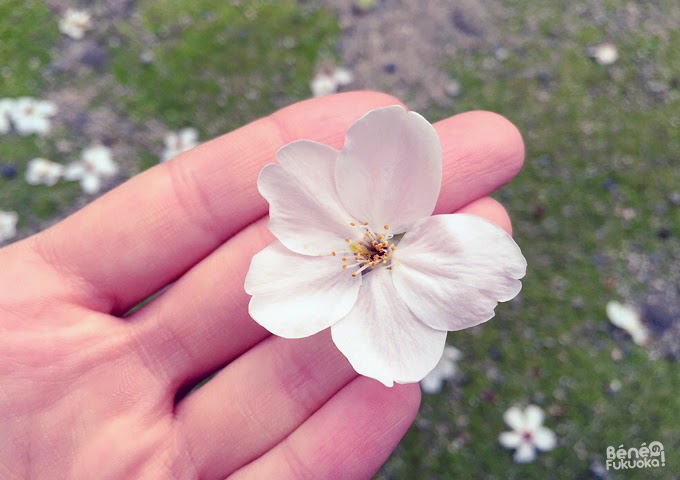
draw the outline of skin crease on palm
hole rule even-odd
[[[420,390],[417,383],[386,388],[375,380],[358,376],[333,344],[328,330],[306,339],[292,340],[273,337],[249,318],[243,283],[252,256],[274,239],[267,229],[267,205],[256,190],[256,177],[263,166],[274,161],[276,149],[293,140],[310,139],[341,148],[348,125],[371,109],[400,102],[382,93],[353,92],[301,102],[198,147],[132,179],[50,229],[0,250],[0,478],[5,479],[308,479],[368,479],[380,468],[413,421],[420,403]],[[503,117],[486,112],[469,112],[435,123],[444,151],[442,189],[435,213],[465,212],[483,216],[510,231],[510,221],[502,206],[486,196],[515,176],[523,164],[524,150],[519,131]],[[124,317],[123,312],[171,283],[161,296],[135,313]],[[179,394],[204,377],[220,370],[210,382],[189,396]]]

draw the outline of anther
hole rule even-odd
[[[350,241],[350,240],[347,236],[345,239],[345,242],[349,243]]]
[[[347,259],[346,257],[342,257],[341,259],[343,262],[348,260]]]
[[[336,252],[334,251],[332,251],[331,254],[332,256],[336,256]]]
[[[394,251],[397,249],[396,245],[391,245],[391,250]]]
[[[363,223],[364,226],[368,226],[369,224],[369,222],[365,221]]]
[[[385,224],[387,225],[383,225],[385,226],[383,227],[385,230],[389,230],[389,225]]]
[[[356,223],[354,222],[350,222],[351,227],[352,226],[356,226]]]

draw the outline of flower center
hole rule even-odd
[[[384,234],[379,234],[366,222],[359,223],[355,222],[350,222],[350,226],[357,227],[361,232],[361,239],[357,241],[353,241],[348,237],[344,239],[349,245],[349,250],[344,252],[330,252],[334,256],[340,255],[343,269],[359,268],[350,274],[354,277],[369,272],[372,268],[382,267],[389,268],[391,265],[392,254],[397,248],[393,235],[386,232],[389,230],[389,225],[383,225]]]
[[[526,431],[522,433],[522,439],[526,442],[531,442],[532,440],[532,433],[530,432]]]

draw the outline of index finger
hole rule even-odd
[[[340,148],[349,125],[371,109],[399,103],[394,97],[372,92],[353,92],[300,102],[198,147],[169,162],[157,166],[132,179],[31,241],[40,253],[80,281],[64,282],[65,288],[85,288],[84,292],[73,292],[80,302],[101,311],[122,312],[173,281],[243,228],[266,214],[267,204],[257,191],[256,178],[263,165],[274,161],[276,150],[295,139],[311,139]]]

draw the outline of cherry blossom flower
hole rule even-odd
[[[68,8],[59,22],[59,31],[73,39],[78,40],[83,39],[85,32],[92,29],[92,23],[90,14],[85,10],[79,10]]]
[[[4,211],[0,210],[0,244],[15,237],[16,235],[16,227],[18,219],[18,215],[16,212]]]
[[[161,162],[164,162],[180,154],[193,148],[198,145],[198,131],[193,128],[185,128],[177,132],[173,132],[166,135],[164,140],[165,148],[161,158]]]
[[[310,83],[310,88],[314,97],[319,97],[331,94],[337,92],[340,87],[350,84],[353,80],[353,73],[347,69],[333,66],[334,67],[324,67],[317,73]]]
[[[118,172],[118,167],[111,157],[111,152],[108,147],[101,145],[96,145],[84,150],[81,154],[81,159],[66,166],[64,173],[64,177],[68,180],[78,180],[84,192],[91,194],[97,193],[101,188],[103,180],[115,176]]]
[[[13,107],[9,114],[11,120],[17,133],[24,136],[33,134],[37,134],[43,136],[49,133],[51,125],[50,118],[57,113],[57,105],[50,101],[43,101],[28,97],[22,97],[17,99],[13,103]]]
[[[553,431],[543,426],[544,416],[543,410],[535,405],[529,405],[524,411],[515,405],[506,411],[503,417],[507,425],[511,427],[512,431],[502,433],[499,437],[499,441],[503,447],[516,450],[513,458],[516,463],[529,463],[534,461],[536,457],[536,450],[549,451],[555,448],[557,444],[557,438]]]
[[[635,309],[629,305],[625,305],[615,301],[609,301],[606,307],[606,312],[609,319],[612,324],[626,331],[632,338],[635,343],[642,346],[646,345],[649,340],[649,331],[642,321],[640,313]]]
[[[9,98],[2,98],[0,101],[0,134],[5,134],[9,132],[11,127],[10,119],[10,115],[14,108],[14,100]]]
[[[52,186],[56,184],[61,177],[64,171],[64,165],[42,158],[34,158],[28,164],[25,179],[28,184],[33,185],[37,185],[42,184],[48,186]]]
[[[441,358],[435,368],[420,381],[420,386],[425,393],[431,394],[435,394],[441,391],[445,381],[450,380],[457,374],[457,362],[461,357],[461,351],[451,345],[446,345]]]
[[[288,338],[306,337],[330,327],[333,341],[357,372],[387,384],[420,382],[436,365],[442,356],[448,330],[461,330],[492,319],[497,302],[513,299],[520,290],[527,263],[510,235],[493,223],[471,214],[432,215],[442,182],[442,150],[436,131],[424,118],[397,105],[370,111],[350,127],[342,151],[311,141],[302,140],[286,145],[277,154],[278,163],[265,166],[258,179],[258,189],[270,205],[269,229],[278,240],[254,256],[245,283],[245,291],[252,296],[248,310],[253,319],[274,334]]]

